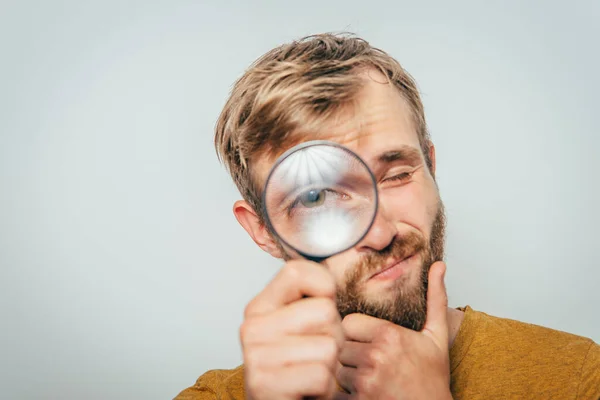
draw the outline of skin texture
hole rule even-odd
[[[246,387],[249,398],[258,399],[295,399],[310,395],[328,399],[334,396],[336,379],[348,394],[338,394],[338,398],[385,399],[419,398],[434,399],[450,398],[448,350],[462,321],[462,312],[448,308],[444,282],[445,264],[439,261],[442,251],[421,251],[402,264],[401,272],[381,280],[371,276],[424,246],[431,250],[432,234],[442,206],[435,179],[435,148],[430,143],[429,154],[433,164],[431,169],[426,166],[408,106],[397,90],[373,70],[363,75],[366,82],[351,116],[340,118],[325,128],[331,133],[326,139],[340,143],[357,153],[376,175],[380,197],[379,210],[371,230],[356,246],[319,264],[294,258],[293,251],[282,246],[272,237],[249,205],[243,201],[235,202],[234,210],[235,217],[261,249],[286,261],[276,277],[247,306],[240,334],[246,368]],[[253,166],[256,176],[263,184],[274,161],[262,159]],[[383,163],[380,156],[395,149],[409,156]]]

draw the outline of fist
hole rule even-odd
[[[304,397],[332,398],[336,390],[335,376],[338,356],[344,340],[340,316],[335,303],[336,286],[333,277],[329,271],[321,265],[306,260],[294,260],[287,263],[270,283],[247,305],[244,315],[244,321],[240,328],[240,336],[245,367],[245,381],[247,397],[255,400],[278,399],[300,399]]]

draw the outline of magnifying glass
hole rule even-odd
[[[354,246],[367,234],[373,223],[377,212],[378,196],[375,177],[364,161],[355,153],[343,146],[334,142],[318,140],[302,143],[288,150],[277,159],[268,176],[263,192],[263,209],[267,224],[280,241],[297,252],[301,256],[312,261],[320,262],[331,256],[342,252]]]

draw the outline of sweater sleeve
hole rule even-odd
[[[241,366],[231,370],[210,370],[200,376],[194,385],[183,390],[173,400],[222,400],[245,399],[243,379],[243,367]]]

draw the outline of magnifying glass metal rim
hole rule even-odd
[[[379,204],[378,197],[379,196],[376,178],[371,170],[361,157],[351,150],[344,146],[335,142],[324,140],[311,140],[294,146],[281,154],[273,165],[267,178],[262,193],[262,208],[263,214],[266,218],[265,222],[273,233],[286,245],[303,257],[311,261],[320,262],[330,257],[343,252],[351,248],[361,241],[369,232],[374,223],[377,216]],[[270,180],[277,168],[289,155],[305,148],[324,145],[336,147],[344,151],[349,153],[357,159],[365,168],[368,172],[374,187],[374,201],[375,203],[373,217],[362,235],[350,245],[342,249],[325,256],[316,256],[307,254],[299,250],[294,246],[287,242],[277,231],[271,223],[268,211],[266,205],[266,195]]]

